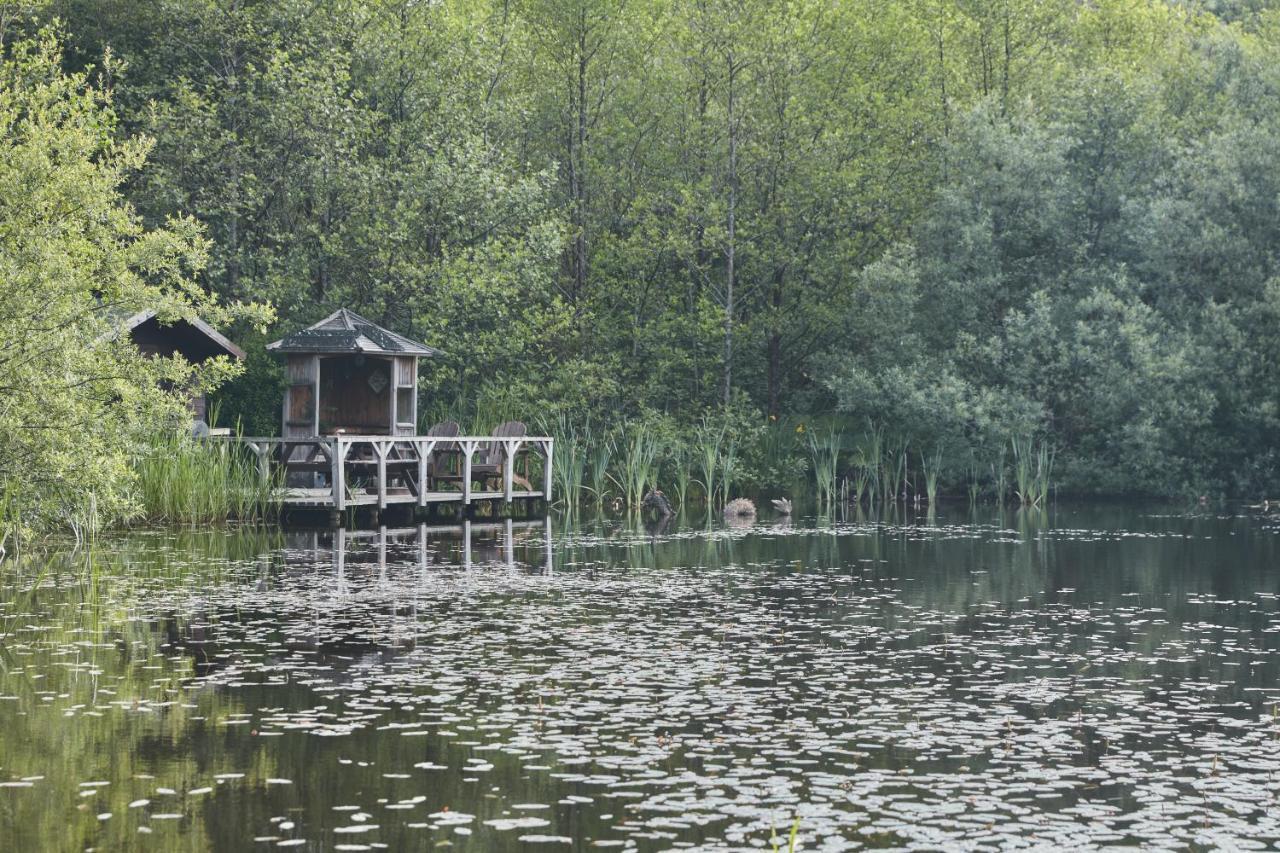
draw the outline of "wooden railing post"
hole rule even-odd
[[[343,438],[339,436],[332,439],[331,450],[331,484],[333,505],[336,511],[341,512],[345,509],[345,487],[344,476],[345,452]]]
[[[504,494],[505,502],[510,503],[513,495],[514,468],[515,460],[523,441],[516,439],[504,439],[502,443],[504,451],[503,470]]]
[[[427,503],[427,496],[429,484],[429,469],[436,441],[428,439],[420,439],[415,442],[418,452],[418,505],[424,507]]]
[[[471,501],[471,484],[472,464],[473,456],[478,446],[477,442],[473,440],[465,440],[460,443],[464,455],[463,462],[462,480],[463,492],[463,501],[464,505],[469,505]]]
[[[552,499],[553,457],[553,451],[554,439],[548,438],[542,442],[544,461],[543,496],[546,504],[550,506]]]
[[[384,447],[383,442],[373,441],[372,443],[377,460],[377,488],[378,506],[380,510],[386,508],[387,485],[386,478],[386,457],[389,447]]]

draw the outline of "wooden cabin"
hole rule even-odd
[[[283,403],[281,436],[285,438],[333,435],[375,435],[414,436],[417,432],[418,390],[418,359],[437,355],[439,351],[381,327],[343,307],[317,323],[267,345],[267,350],[285,356],[288,384]]]
[[[198,364],[218,356],[224,356],[237,360],[245,359],[245,352],[203,320],[196,318],[190,320],[180,319],[170,323],[161,323],[155,310],[145,310],[127,317],[122,324],[123,329],[140,351],[147,355],[159,357],[181,356],[189,363]],[[199,430],[208,431],[206,394],[191,394],[189,405],[193,422]]]

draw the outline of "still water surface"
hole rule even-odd
[[[1167,846],[1171,848],[1272,847],[1280,838],[1280,671],[1280,519],[1150,508],[1084,507],[1032,515],[961,509],[899,519],[676,526],[660,533],[619,523],[506,525],[376,532],[154,531],[109,537],[92,550],[0,565],[0,846],[10,850],[394,850],[783,849],[794,824],[802,849]]]

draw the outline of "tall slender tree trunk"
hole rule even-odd
[[[588,273],[588,256],[586,230],[586,202],[585,153],[588,122],[586,96],[587,76],[590,62],[587,50],[587,30],[584,7],[580,12],[577,52],[576,75],[571,99],[573,110],[573,127],[570,138],[570,188],[574,233],[571,264],[572,286],[572,295],[575,306],[585,293]]]
[[[780,391],[782,367],[782,337],[779,326],[779,321],[783,300],[783,289],[785,273],[780,268],[775,271],[771,295],[772,312],[767,353],[767,398],[768,414],[775,417],[780,415]]]
[[[736,214],[738,183],[737,158],[738,132],[736,110],[736,87],[738,67],[732,50],[728,55],[727,80],[728,160],[728,181],[726,277],[724,327],[724,352],[723,401],[727,407],[731,400],[733,363],[733,340],[736,261]]]

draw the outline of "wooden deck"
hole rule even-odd
[[[414,505],[421,507],[452,503],[466,506],[476,503],[536,499],[550,501],[554,439],[545,436],[513,437],[481,436],[437,437],[432,436],[338,435],[307,437],[237,437],[228,439],[242,444],[255,454],[262,475],[279,479],[284,507],[326,509],[340,512],[348,508]],[[541,463],[540,488],[531,486],[534,472],[530,464],[535,455]],[[526,477],[520,475],[517,464],[523,460]]]

